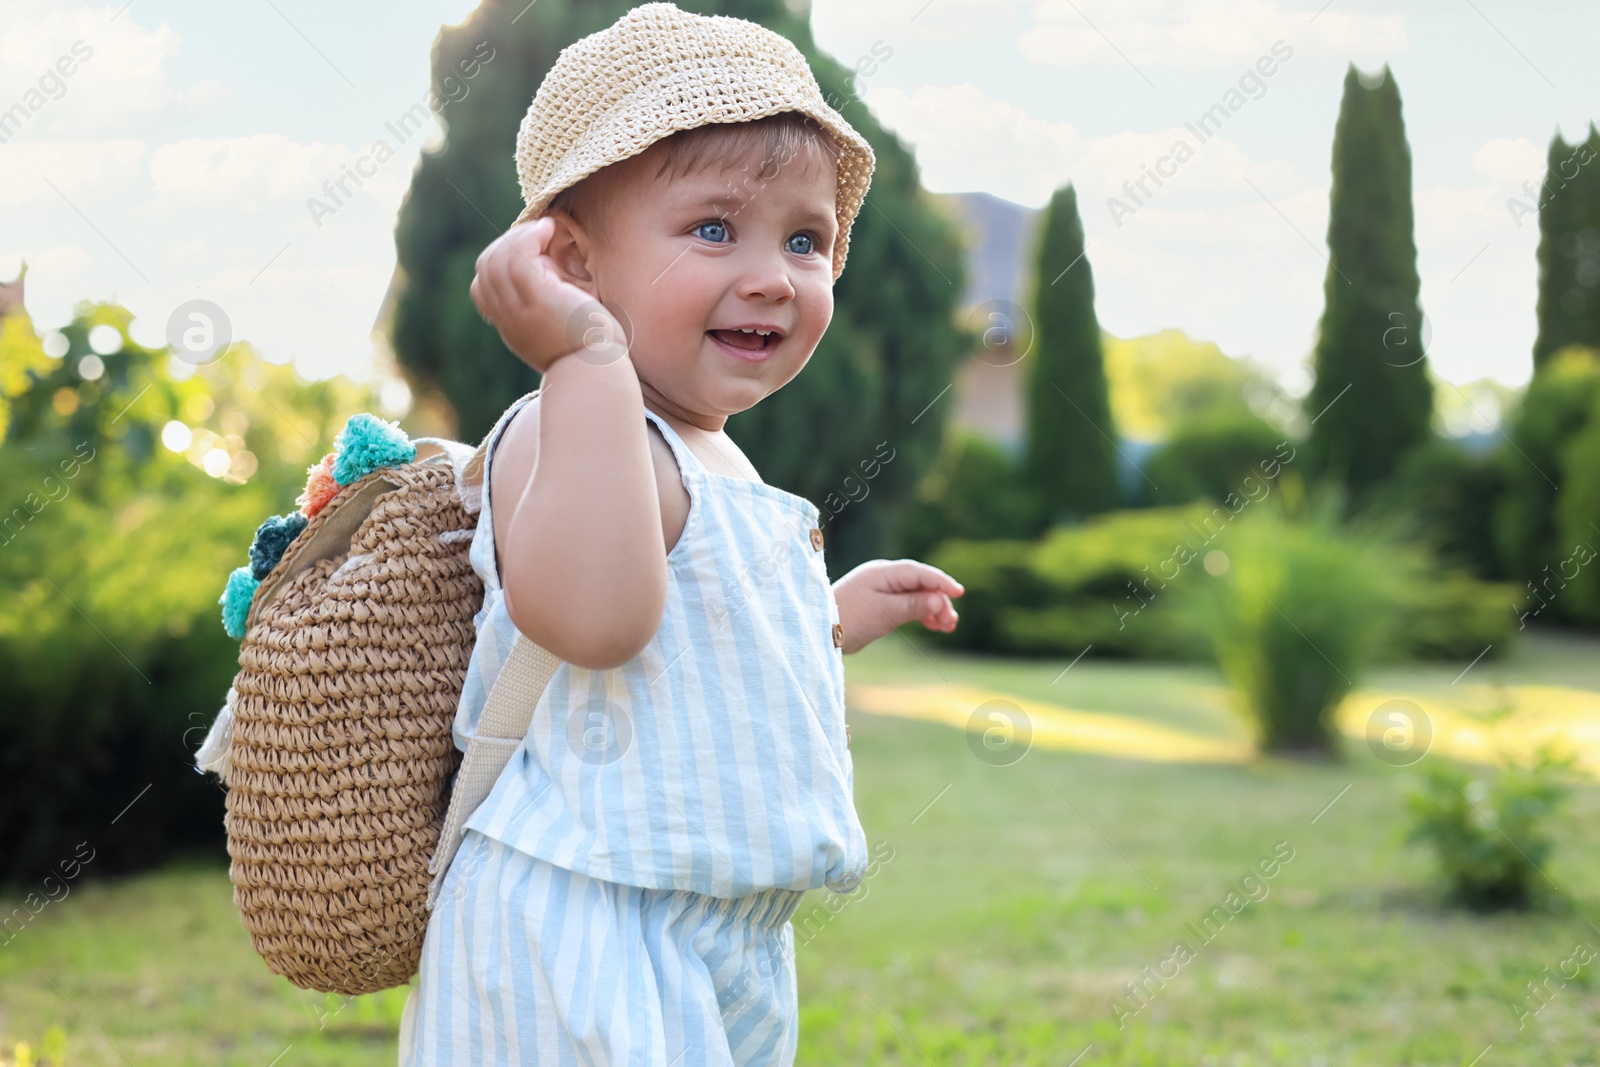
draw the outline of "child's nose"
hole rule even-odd
[[[740,281],[740,295],[745,298],[778,302],[784,302],[793,298],[796,291],[785,266],[778,257],[764,257],[758,262],[750,264]]]

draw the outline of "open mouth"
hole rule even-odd
[[[753,355],[769,352],[782,340],[782,334],[778,331],[773,331],[730,329],[707,330],[708,336],[726,347]]]

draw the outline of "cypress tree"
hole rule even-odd
[[[1034,356],[1027,383],[1027,444],[1024,476],[1047,523],[1070,522],[1116,507],[1118,499],[1115,435],[1104,368],[1101,335],[1094,307],[1094,284],[1073,184],[1055,191],[1040,226],[1033,286]]]
[[[1547,159],[1547,172],[1536,196],[1540,234],[1538,250],[1539,280],[1537,310],[1538,332],[1533,352],[1536,373],[1557,350],[1570,345],[1600,346],[1600,133],[1591,122],[1588,139],[1569,146],[1558,133],[1551,142]]]
[[[835,572],[891,549],[900,516],[921,473],[934,461],[951,395],[944,392],[967,341],[951,321],[965,279],[957,228],[924,199],[914,160],[852,91],[854,72],[818,52],[805,17],[782,0],[679,0],[685,10],[747,18],[784,34],[806,55],[826,99],[872,144],[878,161],[871,190],[853,226],[848,264],[834,288],[833,323],[803,373],[752,410],[729,419],[728,432],[768,480],[817,503],[828,530],[828,564]],[[495,52],[468,83],[470,93],[443,108],[444,144],[421,157],[396,226],[400,281],[391,332],[396,357],[421,404],[441,402],[455,411],[460,439],[478,441],[509,403],[538,384],[538,375],[510,353],[471,303],[469,289],[479,252],[508,226],[523,207],[513,159],[517,128],[546,72],[566,45],[615,21],[636,0],[485,0],[460,25],[441,29],[433,54],[433,88],[444,97],[446,77],[460,95],[461,66],[486,40]],[[892,62],[892,52],[874,48],[873,63]]]
[[[1304,408],[1311,423],[1307,462],[1312,471],[1342,483],[1356,504],[1393,471],[1403,454],[1429,437],[1433,397],[1425,360],[1425,331],[1420,307],[1411,193],[1411,158],[1405,135],[1398,88],[1387,64],[1376,87],[1368,88],[1352,64],[1347,73],[1333,144],[1325,303],[1313,359],[1315,379]]]

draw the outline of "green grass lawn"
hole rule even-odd
[[[852,715],[858,805],[870,842],[890,857],[834,912],[815,891],[795,916],[804,1064],[1295,1065],[1551,1065],[1600,1063],[1599,955],[1519,1026],[1512,1005],[1535,1009],[1525,984],[1554,975],[1579,944],[1599,952],[1600,878],[1600,786],[1581,787],[1566,810],[1548,875],[1569,899],[1565,910],[1481,918],[1443,907],[1426,852],[1395,844],[1403,776],[1352,744],[1345,762],[1304,765],[1269,759],[1244,767],[1148,763],[1034,749],[1008,767],[978,760],[962,731],[909,719]],[[39,1039],[52,1023],[66,1028],[71,1063],[91,1064],[392,1064],[405,988],[346,1002],[293,988],[255,957],[232,906],[224,858],[105,884],[86,883],[44,911],[0,952],[0,1040]],[[847,662],[852,683],[972,684],[1086,710],[1114,711],[1221,738],[1243,733],[1217,698],[1218,676],[1204,668],[1103,662],[1003,661],[933,654],[894,634]],[[1600,642],[1550,637],[1527,641],[1511,660],[1480,662],[1467,678],[1600,689]],[[1275,850],[1293,857],[1253,886],[1256,898],[1206,936],[1193,926]],[[1387,668],[1366,684],[1442,693],[1466,664]],[[1126,994],[1127,982],[1143,982],[1143,1004]]]

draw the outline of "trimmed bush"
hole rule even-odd
[[[1495,512],[1512,481],[1504,459],[1491,452],[1474,454],[1457,442],[1436,437],[1411,452],[1402,461],[1394,476],[1374,493],[1373,511],[1410,525],[1418,539],[1425,543],[1445,565],[1459,566],[1484,579],[1503,578],[1506,574],[1495,543]]]
[[[1228,509],[1201,504],[1178,508],[1118,511],[1079,524],[1053,528],[1041,541],[944,542],[927,559],[959,579],[967,589],[960,602],[962,624],[951,634],[928,633],[925,639],[953,647],[1007,654],[1076,655],[1090,645],[1094,655],[1203,657],[1205,646],[1172,617],[1169,587],[1193,581],[1211,544],[1226,536],[1232,517]]]
[[[1284,517],[1277,508],[1261,508],[1229,534],[1226,570],[1212,581],[1191,583],[1180,600],[1180,612],[1195,630],[1209,635],[1214,654],[1263,750],[1284,753],[1336,753],[1333,712],[1383,646],[1401,635],[1401,589],[1416,580],[1422,555],[1375,529],[1340,526],[1331,506],[1318,506],[1296,522]]]
[[[1114,512],[1075,526],[1057,527],[1041,540],[949,540],[922,557],[959,579],[967,589],[960,601],[961,625],[951,634],[919,633],[918,638],[951,648],[1011,655],[1076,655],[1092,645],[1091,655],[1204,659],[1211,651],[1206,624],[1175,612],[1174,593],[1189,585],[1215,582],[1205,571],[1205,557],[1214,550],[1231,562],[1251,544],[1236,540],[1233,526],[1249,515],[1250,504],[1241,504],[1238,512],[1206,503],[1182,507]],[[1411,579],[1391,590],[1392,638],[1374,652],[1381,658],[1473,659],[1491,645],[1490,659],[1507,650],[1516,634],[1516,591],[1507,585],[1479,582],[1461,570],[1438,570],[1420,548],[1409,548]]]
[[[1398,636],[1380,655],[1380,659],[1471,660],[1488,650],[1487,659],[1496,659],[1508,650],[1518,631],[1516,609],[1519,597],[1515,588],[1507,584],[1481,582],[1461,570],[1440,571],[1425,568],[1397,590]]]
[[[982,435],[954,429],[945,438],[933,468],[920,480],[902,526],[902,555],[921,559],[939,542],[955,539],[982,541],[1013,538],[1034,538],[1041,530],[1034,498],[1022,479],[1020,463],[1008,456],[1000,447]]]
[[[1246,411],[1217,414],[1178,426],[1169,439],[1149,457],[1140,484],[1151,502],[1160,505],[1180,504],[1202,499],[1222,502],[1250,476],[1256,474],[1262,461],[1283,458],[1278,449],[1286,439],[1282,431]]]

